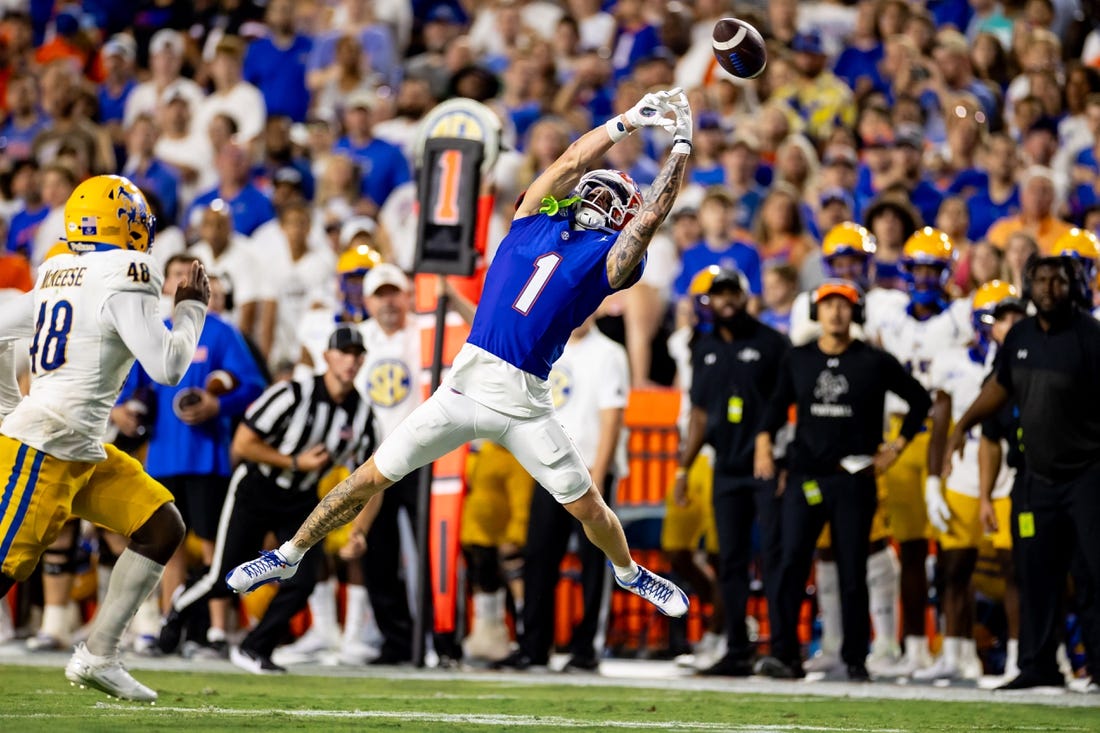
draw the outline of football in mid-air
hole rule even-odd
[[[765,43],[759,31],[747,22],[734,18],[723,18],[715,24],[712,35],[713,51],[718,62],[727,72],[736,77],[746,79],[756,78],[764,71],[767,59]]]

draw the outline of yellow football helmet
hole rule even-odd
[[[1054,256],[1072,256],[1095,263],[1100,257],[1100,239],[1090,231],[1081,229],[1075,227],[1059,237],[1050,253]]]
[[[99,175],[86,180],[77,186],[64,206],[64,224],[66,237],[71,249],[78,252],[115,248],[148,252],[155,238],[155,220],[144,195],[136,185],[125,177],[114,175]]]
[[[371,269],[382,262],[381,254],[367,245],[358,245],[345,251],[339,256],[336,267],[337,275],[342,278],[349,276],[363,276]]]
[[[949,236],[944,232],[931,226],[926,226],[912,234],[906,242],[903,249],[903,261],[910,266],[917,265],[939,265],[945,267],[950,267],[954,259],[954,248]]]
[[[699,297],[707,294],[714,279],[721,269],[718,265],[711,265],[696,273],[693,277],[690,283],[688,293],[693,296]]]
[[[877,247],[877,241],[874,235],[867,229],[858,223],[847,221],[834,226],[826,235],[822,243],[822,255],[826,260],[836,256],[852,255],[870,258],[875,254]]]
[[[1012,284],[999,280],[992,280],[979,287],[974,294],[972,304],[972,310],[973,314],[986,313],[991,313],[1003,305],[1017,305],[1023,308],[1023,302],[1018,291]]]

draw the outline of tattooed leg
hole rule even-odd
[[[372,457],[330,491],[306,519],[291,541],[294,546],[304,551],[321,541],[325,536],[356,518],[372,497],[379,494],[394,483],[383,475],[376,467]]]

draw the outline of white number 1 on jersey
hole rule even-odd
[[[524,315],[528,315],[532,306],[544,289],[549,279],[562,259],[561,255],[554,253],[549,253],[539,257],[535,261],[535,270],[513,304],[513,308]]]

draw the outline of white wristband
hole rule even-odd
[[[680,139],[675,141],[671,149],[671,153],[676,153],[688,155],[692,152],[692,142],[682,139]]]
[[[622,115],[618,115],[605,123],[604,127],[612,143],[616,143],[628,136],[630,133],[626,128]]]

